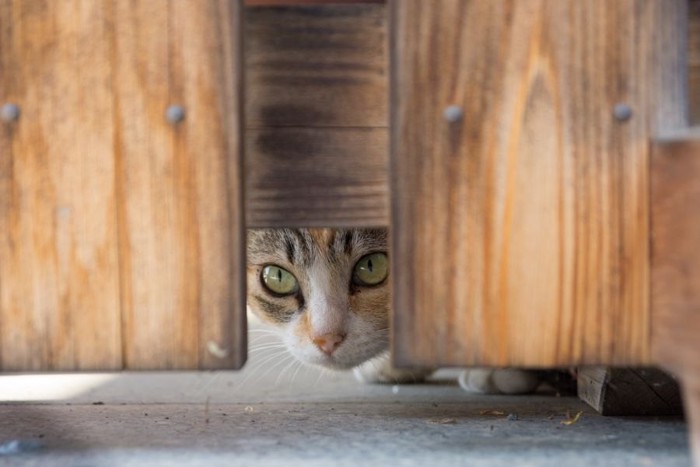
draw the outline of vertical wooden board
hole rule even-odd
[[[190,273],[198,275],[198,283],[189,285],[193,301],[191,311],[199,319],[199,368],[239,368],[245,361],[246,351],[245,304],[245,244],[243,208],[242,137],[242,104],[243,88],[241,8],[238,1],[216,0],[207,2],[177,2],[173,4],[174,56],[174,76],[181,78],[175,100],[183,103],[187,113],[186,128],[178,136],[177,145],[181,176],[191,177],[191,204],[188,214],[193,230],[189,235],[198,238],[196,248],[188,249],[191,259],[187,262],[198,266]]]
[[[115,0],[115,50],[117,137],[117,191],[120,204],[119,214],[125,366],[136,369],[200,368],[228,368],[241,366],[245,358],[243,222],[240,158],[241,73],[240,58],[240,9],[238,1],[174,2],[163,0],[137,3]],[[165,115],[169,105],[183,105],[186,117],[180,123],[167,122]]]
[[[31,2],[19,0],[2,0],[0,6],[0,101],[16,103],[21,109],[21,116],[16,122],[3,122],[0,135],[0,370],[21,370],[114,369],[121,367],[117,242],[115,217],[111,80],[108,61],[110,44],[109,21],[100,2]]]
[[[689,426],[689,435],[696,465],[700,465],[700,348],[698,337],[700,333],[700,220],[700,127],[696,127],[665,135],[654,142],[651,163],[651,227],[652,249],[651,265],[652,353],[655,361],[677,374],[682,382],[685,411]]]
[[[688,44],[689,102],[690,107],[689,112],[689,116],[691,125],[700,125],[700,0],[689,0]]]
[[[392,2],[392,118],[391,167],[394,268],[394,288],[394,355],[398,365],[481,365],[558,366],[578,364],[645,364],[649,359],[648,139],[654,132],[685,123],[685,2],[637,0],[580,2],[569,0],[519,2],[454,0],[437,3],[412,0]],[[631,118],[618,120],[612,115],[616,103],[625,103],[632,111]],[[450,104],[460,106],[463,115],[450,122],[443,113]]]
[[[700,383],[700,347],[697,342],[700,331],[700,251],[700,217],[697,212],[700,205],[700,127],[693,130],[660,139],[654,142],[651,169],[652,188],[651,192],[652,268],[652,347],[654,359],[676,373],[690,386],[698,387]]]

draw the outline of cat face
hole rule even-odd
[[[248,231],[248,305],[251,311],[278,330],[290,352],[298,359],[304,362],[338,369],[352,368],[379,354],[388,347],[388,310],[389,306],[387,236],[386,229],[268,229]]]

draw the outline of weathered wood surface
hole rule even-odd
[[[250,227],[297,225],[325,227],[329,226],[358,225],[376,226],[385,224],[388,215],[387,170],[387,130],[383,128],[357,128],[349,131],[335,128],[269,128],[246,131],[246,153],[252,158],[245,168],[249,199]]]
[[[32,2],[20,0],[1,0],[0,48],[2,100],[18,103],[23,113],[17,122],[3,123],[0,148],[0,366],[3,370],[225,368],[241,366],[245,357],[242,189],[240,163],[241,49],[238,2],[220,0],[196,1]],[[166,122],[165,110],[171,104],[184,105],[187,117],[177,125]]]
[[[690,119],[691,125],[700,125],[700,0],[689,0],[689,33],[688,58]]]
[[[698,211],[700,207],[700,126],[665,136],[657,140],[653,146],[651,165],[651,227],[652,249],[651,265],[652,353],[655,360],[678,375],[682,381],[685,408],[690,427],[689,431],[696,465],[700,465],[700,336],[700,225]]]
[[[664,137],[654,143],[651,164],[651,205],[652,257],[651,261],[652,349],[655,360],[669,368],[684,379],[694,379],[695,388],[700,386],[700,247],[700,182],[700,128],[696,128]]]
[[[601,367],[583,367],[578,369],[577,375],[578,393],[579,397],[603,415],[618,416],[626,415],[635,416],[644,416],[683,415],[683,407],[680,388],[677,380],[668,374],[657,368],[623,368]]]
[[[386,225],[388,221],[388,176],[386,14],[384,5],[329,5],[288,8],[247,8],[246,13],[246,152],[246,193],[247,221],[249,227],[267,227],[296,225],[317,226]]]
[[[118,368],[122,366],[117,245],[114,144],[115,140],[110,70],[104,66],[111,49],[111,34],[108,28],[107,13],[97,2],[55,2],[40,4],[32,2],[3,0],[0,5],[0,100],[21,105],[21,118],[14,122],[0,122],[0,368],[4,370],[79,369]]]
[[[392,127],[391,160],[394,303],[394,358],[399,365],[467,365],[558,366],[578,364],[649,364],[649,138],[662,129],[685,125],[685,1],[489,1],[452,0],[439,3],[408,0],[392,3]],[[612,117],[615,104],[626,103],[633,113],[623,122]],[[442,114],[448,105],[461,105],[463,117],[451,123]]]

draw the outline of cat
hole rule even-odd
[[[408,370],[392,368],[389,356],[389,313],[390,301],[388,235],[386,229],[355,228],[351,229],[310,229],[257,229],[248,231],[247,246],[248,308],[262,321],[277,330],[290,353],[303,363],[339,370],[352,370],[359,381],[370,383],[400,383],[421,382],[432,373],[431,369]],[[533,371],[513,370],[471,369],[462,373],[459,378],[460,385],[469,392],[514,394],[532,392],[540,382]]]

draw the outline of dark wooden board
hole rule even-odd
[[[587,367],[581,367],[577,371],[578,396],[603,415],[618,416],[626,415],[647,416],[680,415],[684,413],[679,384],[675,378],[659,369],[650,367],[642,368]]]
[[[300,226],[375,226],[388,224],[388,169],[386,19],[385,5],[327,5],[296,7],[247,8],[246,13],[246,160],[246,196],[248,227]]]

